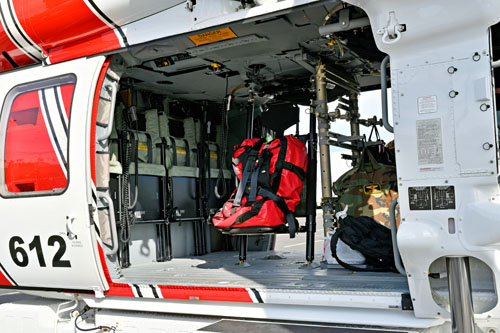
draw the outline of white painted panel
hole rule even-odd
[[[76,75],[77,81],[73,97],[70,119],[69,142],[69,173],[67,190],[62,194],[12,198],[0,198],[0,206],[2,229],[0,236],[0,262],[5,270],[19,287],[34,287],[64,289],[97,290],[104,290],[106,282],[102,280],[102,268],[97,265],[99,261],[96,251],[97,244],[94,225],[91,224],[88,205],[91,201],[89,181],[90,176],[88,123],[89,125],[95,88],[105,57],[101,56],[88,59],[84,58],[45,67],[40,66],[7,73],[0,75],[3,83],[0,87],[0,97],[2,101],[13,87],[37,80],[42,80],[68,74]],[[9,243],[13,236],[21,237],[24,243],[17,246],[25,250],[28,257],[28,266],[19,267],[12,259]],[[64,240],[65,250],[61,259],[70,261],[71,267],[54,267],[53,260],[60,247],[58,243],[48,245],[50,236],[57,236]],[[29,245],[35,236],[39,237],[46,267],[41,267],[34,247],[30,250]],[[77,237],[68,237],[68,220],[72,231]]]
[[[160,1],[156,0],[94,0],[95,5],[109,18],[116,24],[121,25],[136,21],[164,10],[167,10],[175,6],[185,7],[186,1],[184,0],[164,0]]]

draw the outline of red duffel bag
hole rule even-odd
[[[232,228],[261,227],[275,227],[287,224],[292,238],[296,235],[296,222],[293,213],[300,200],[300,194],[302,190],[306,174],[308,159],[305,145],[292,135],[266,143],[265,139],[246,139],[237,147],[233,157],[233,168],[239,181],[238,187],[212,220],[216,227],[227,231]]]

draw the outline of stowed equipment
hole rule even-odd
[[[262,228],[285,228],[287,224],[291,239],[295,236],[298,224],[293,214],[300,200],[300,196],[305,179],[308,162],[308,158],[305,146],[302,142],[293,136],[289,135],[269,142],[264,139],[246,139],[237,147],[233,157],[233,168],[239,182],[238,188],[234,191],[231,197],[213,218],[213,224],[224,232],[231,233],[231,229],[242,228],[248,228],[249,233],[253,227],[257,232],[262,232]]]
[[[338,197],[335,209],[338,221],[338,225],[330,243],[332,255],[340,265],[347,269],[355,271],[396,271],[390,227],[391,221],[390,207],[393,200],[398,197],[396,168],[392,165],[379,163],[369,149],[365,148],[362,152],[358,165],[344,174],[333,184],[334,190]],[[348,245],[351,249],[359,251],[366,259],[367,267],[354,266],[342,261],[337,252],[337,243],[339,239]],[[399,224],[399,215],[395,220],[397,225]]]

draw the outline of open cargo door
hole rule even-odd
[[[20,289],[44,289],[73,292],[101,292],[108,287],[99,263],[95,228],[89,209],[92,194],[89,188],[90,166],[88,155],[90,145],[88,131],[90,123],[95,89],[105,57],[86,58],[44,67],[40,66],[1,75],[0,98],[3,102],[0,117],[0,206],[2,230],[0,234],[0,285]]]

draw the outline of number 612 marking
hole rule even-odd
[[[21,267],[26,267],[29,263],[29,259],[27,251],[21,246],[25,242],[20,236],[13,236],[9,242],[9,249],[11,257],[15,264]],[[62,260],[66,250],[66,244],[63,237],[57,235],[53,235],[48,238],[48,246],[55,246],[56,242],[58,244],[58,248],[52,260],[52,267],[71,267],[71,264],[69,260]],[[37,234],[28,245],[30,251],[36,250],[37,257],[40,267],[47,267],[43,253],[40,238]]]

